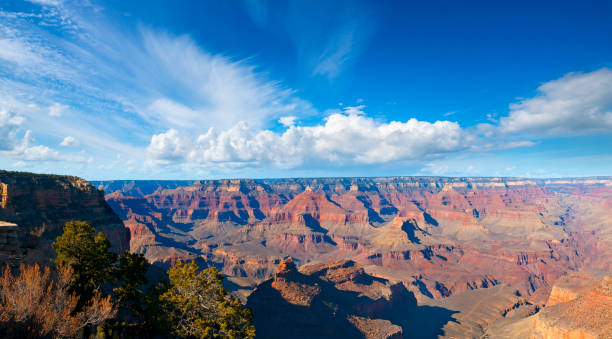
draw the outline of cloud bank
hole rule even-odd
[[[229,129],[219,132],[211,128],[205,133],[193,138],[174,129],[153,136],[148,149],[149,155],[154,159],[164,163],[177,161],[203,164],[220,163],[234,163],[260,165],[271,164],[283,168],[292,168],[312,164],[326,165],[333,164],[339,166],[345,165],[382,163],[438,157],[442,155],[463,150],[471,146],[474,138],[464,131],[457,123],[448,121],[439,121],[432,123],[411,119],[405,122],[380,123],[364,115],[363,111],[354,107],[347,107],[344,111],[331,114],[320,124],[312,126],[296,126],[292,124],[283,132],[275,132],[268,130],[254,130],[245,123],[239,123]]]

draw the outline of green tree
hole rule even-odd
[[[179,263],[174,267],[168,270],[169,280],[167,291],[160,296],[160,300],[168,316],[173,334],[185,338],[255,338],[255,329],[251,324],[252,312],[247,308],[243,307],[239,300],[227,293],[222,284],[222,277],[216,268],[207,268],[198,273],[199,267],[193,262],[187,264]]]
[[[77,306],[77,310],[81,309],[95,294],[103,294],[102,285],[111,280],[112,276],[113,265],[117,260],[117,254],[110,252],[111,243],[101,232],[95,234],[95,229],[87,223],[82,221],[70,221],[65,224],[64,229],[64,233],[56,239],[52,246],[56,250],[57,256],[53,261],[57,264],[67,264],[71,266],[74,272],[73,279],[70,286],[72,292],[75,292],[79,297],[79,302]]]
[[[126,252],[118,258],[117,266],[113,273],[115,280],[118,286],[113,289],[116,298],[120,306],[130,310],[132,314],[142,320],[144,312],[144,297],[143,288],[148,282],[145,276],[148,269],[148,264],[143,254]]]

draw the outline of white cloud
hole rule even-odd
[[[32,132],[29,130],[25,132],[23,139],[18,144],[14,144],[12,149],[9,150],[8,154],[23,161],[55,161],[62,160],[61,155],[56,151],[42,145],[34,145],[35,140]]]
[[[310,114],[313,110],[308,102],[302,100],[295,96],[293,91],[284,87],[278,83],[267,79],[265,74],[257,71],[255,67],[244,61],[233,61],[223,56],[210,54],[199,48],[195,42],[186,36],[176,37],[152,31],[143,31],[142,35],[145,54],[141,56],[142,62],[156,69],[156,75],[148,85],[166,89],[171,86],[172,91],[164,91],[174,95],[153,98],[144,117],[153,121],[156,125],[194,130],[209,127],[228,128],[240,121],[246,121],[250,126],[261,127],[267,123],[289,114]],[[134,65],[135,77],[149,80],[150,72],[139,63]],[[180,93],[181,102],[175,98],[175,93]]]
[[[75,147],[80,145],[79,141],[75,139],[75,138],[71,136],[66,136],[60,144],[60,146],[69,147]]]
[[[173,129],[193,135],[213,126],[222,129],[229,129],[240,121],[244,121],[254,128],[261,128],[285,116],[307,116],[315,113],[309,102],[300,99],[292,89],[272,80],[249,60],[233,60],[227,56],[211,54],[202,49],[189,36],[175,36],[143,27],[121,30],[107,20],[106,13],[89,4],[57,1],[33,1],[44,6],[34,6],[31,14],[10,12],[0,9],[0,71],[10,76],[0,78],[0,109],[4,104],[3,100],[36,103],[35,109],[20,104],[19,114],[28,121],[19,126],[2,121],[0,128],[0,148],[6,151],[12,150],[11,158],[54,159],[53,145],[46,144],[48,151],[41,148],[25,150],[39,145],[20,146],[19,152],[14,150],[21,143],[16,133],[29,129],[44,142],[71,136],[103,162],[107,152],[120,152],[127,157],[142,160],[145,155],[142,145],[151,139],[149,131]],[[72,156],[72,159],[81,160],[82,156]]]
[[[530,147],[537,145],[537,143],[530,141],[526,140],[524,141],[515,141],[506,143],[501,145],[502,146],[497,147],[497,149],[509,149],[513,148]]]
[[[284,116],[279,119],[278,122],[284,126],[287,127],[293,126],[298,118],[295,116]]]
[[[268,130],[254,130],[242,122],[227,130],[220,132],[211,129],[194,140],[188,136],[172,129],[152,137],[148,150],[151,158],[163,161],[179,161],[198,164],[227,163],[249,163],[261,165],[271,164],[281,168],[292,168],[306,165],[319,164],[349,165],[354,164],[369,164],[437,157],[443,154],[467,149],[473,143],[474,138],[466,134],[457,123],[447,121],[425,122],[411,119],[406,122],[379,123],[353,108],[344,113],[335,113],[326,118],[323,124],[312,126],[291,126],[281,134]]]
[[[148,109],[151,114],[157,117],[161,120],[165,120],[170,126],[189,128],[194,126],[193,122],[200,120],[202,116],[206,116],[203,112],[199,112],[191,109],[190,108],[166,98],[162,98],[156,100],[150,105]]]
[[[344,64],[348,61],[352,55],[351,53],[354,47],[354,36],[355,32],[352,28],[345,31],[339,32],[338,35],[330,40],[326,49],[319,56],[315,67],[312,74],[319,75],[324,75],[331,79],[336,78],[343,69]]]
[[[581,134],[599,132],[612,132],[612,70],[604,68],[590,73],[570,73],[558,79],[542,84],[538,89],[539,95],[510,105],[510,115],[501,119],[500,127],[505,133],[530,132],[541,134]]]
[[[46,6],[59,6],[63,2],[59,0],[27,0],[27,1],[38,4]]]
[[[47,147],[42,145],[37,145],[39,146],[34,146],[26,148],[23,151],[20,155],[20,158],[26,161],[58,161],[63,159],[58,152]]]
[[[4,151],[11,150],[16,146],[17,140],[17,135],[18,131],[24,120],[24,118],[11,113],[6,109],[0,107],[0,151]]]
[[[312,28],[312,33],[306,33],[306,35],[313,34],[321,34],[312,41],[317,43],[310,46],[312,55],[312,74],[324,76],[331,80],[337,77],[348,67],[352,65],[365,48],[366,43],[370,38],[378,21],[374,11],[366,5],[362,3],[352,2],[352,6],[341,6],[333,9],[336,14],[334,20],[322,20],[321,22],[331,22],[327,28],[320,27],[321,31]],[[332,8],[337,4],[330,4],[329,7]],[[313,26],[309,21],[308,26]],[[317,52],[318,50],[319,54],[313,54]]]
[[[68,106],[60,104],[56,102],[50,106],[49,107],[49,115],[55,117],[60,117],[64,111],[68,108]]]
[[[24,42],[18,39],[4,38],[0,40],[0,59],[11,62],[20,66],[28,66],[39,63],[43,60],[38,53],[33,50],[31,46]]]
[[[350,106],[344,107],[343,109],[345,113],[351,115],[351,114],[360,115],[364,114],[366,113],[362,110],[365,108],[365,105],[359,105],[354,107]]]
[[[152,158],[163,160],[177,160],[185,157],[188,152],[192,149],[192,142],[188,137],[181,135],[174,129],[171,129],[164,133],[152,136],[148,151]]]
[[[4,98],[0,98],[0,154],[6,159],[10,158],[17,159],[19,163],[24,161],[33,162],[52,161],[85,162],[89,161],[86,154],[63,154],[49,147],[35,143],[34,134],[31,130],[26,130],[20,139],[19,134],[22,129],[27,123],[27,119],[22,115],[26,111],[30,111],[41,112],[38,106],[30,104],[24,104],[15,100],[8,100]],[[62,146],[79,144],[73,137],[68,137],[62,142]],[[13,113],[11,112],[20,112],[21,114]]]

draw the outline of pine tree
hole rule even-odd
[[[148,282],[145,276],[148,269],[148,264],[144,256],[141,254],[126,252],[119,257],[118,264],[113,273],[114,278],[118,286],[113,289],[114,295],[120,306],[125,308],[131,311],[132,315],[142,320],[144,312],[144,294],[142,289]]]
[[[78,310],[84,306],[95,294],[104,294],[102,290],[102,285],[112,279],[112,273],[113,265],[117,259],[117,254],[110,252],[111,243],[101,232],[95,235],[95,229],[86,222],[78,221],[71,221],[65,224],[64,232],[52,245],[58,256],[53,260],[56,264],[65,265],[70,265],[74,272],[72,281],[70,285],[71,292],[76,293],[79,297]]]

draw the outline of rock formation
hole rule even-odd
[[[16,265],[19,261],[23,253],[20,244],[17,233],[18,227],[16,224],[0,221],[0,263],[7,263],[11,265]]]
[[[76,177],[0,171],[0,220],[17,223],[17,234],[21,246],[28,250],[24,260],[47,261],[53,254],[50,244],[61,233],[61,229],[67,221],[76,220],[82,220],[88,222],[101,231],[110,239],[115,251],[122,252],[129,249],[129,230],[125,228],[122,221],[113,211],[105,200],[103,192],[84,180]]]
[[[500,322],[487,330],[487,337],[494,338],[506,338],[571,339],[575,338],[588,339],[607,339],[612,338],[612,275],[606,276],[598,281],[594,282],[587,278],[588,274],[580,274],[580,275],[562,279],[558,283],[564,287],[572,289],[570,282],[578,280],[575,290],[569,294],[563,294],[570,300],[564,301],[559,301],[560,295],[551,294],[551,303],[545,307],[537,314],[521,319],[514,319],[514,321]],[[593,285],[586,290],[586,285]],[[577,290],[579,294],[574,294]]]
[[[249,297],[246,305],[253,309],[255,315],[254,322],[259,336],[267,338],[292,338],[301,337],[402,338],[402,327],[394,323],[397,314],[407,315],[416,309],[416,301],[413,295],[401,285],[367,275],[359,265],[351,261],[339,261],[304,267],[299,271],[291,258],[280,263],[273,278],[259,285]]]
[[[612,275],[606,277],[590,291],[572,300],[547,307],[535,316],[536,318],[535,333],[544,338],[612,338]]]

